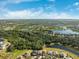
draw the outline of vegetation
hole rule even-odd
[[[12,30],[14,31],[10,31],[2,32],[1,35],[3,35],[7,40],[8,38],[8,42],[10,42],[12,46],[9,47],[8,50],[12,49],[16,49],[20,50],[25,49],[34,49],[32,50],[37,49],[42,49],[44,45],[48,46],[49,44],[53,43],[57,44],[55,43],[59,43],[65,46],[70,46],[75,48],[76,46],[78,50],[79,48],[79,39],[78,38],[68,37],[64,38],[66,37],[53,36],[47,35],[49,34],[44,34],[44,33],[40,31],[41,32],[35,32],[37,33],[33,32],[29,32],[21,31],[16,31]]]
[[[73,23],[69,21],[70,22],[65,21],[67,22],[62,21],[64,22],[60,21],[53,21],[55,22],[51,21],[47,21],[49,20],[44,21],[40,22],[42,21],[30,21],[32,20],[28,21],[24,22],[26,21],[18,21],[20,22],[16,21],[4,21],[6,22],[1,21],[0,28],[1,28],[0,31],[0,36],[4,37],[6,40],[7,38],[7,40],[11,45],[7,48],[7,52],[13,52],[15,53],[14,56],[15,56],[14,59],[19,53],[18,51],[16,54],[14,51],[19,50],[21,51],[24,50],[28,49],[33,50],[38,50],[43,49],[44,46],[47,47],[51,45],[52,43],[55,44],[59,44],[64,46],[71,47],[71,48],[79,51],[79,37],[74,37],[76,38],[70,37],[68,36],[64,37],[60,35],[52,35],[51,33],[51,35],[47,32],[50,30],[56,30],[56,29],[58,30],[63,29],[64,26],[67,26],[65,27],[72,29],[72,30],[76,29],[71,27],[73,27],[73,25],[77,25],[78,22]],[[9,27],[8,28],[8,29],[5,28]]]

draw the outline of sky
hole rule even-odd
[[[0,19],[79,19],[79,0],[0,0]]]

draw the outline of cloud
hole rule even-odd
[[[0,18],[11,19],[37,19],[35,18],[40,19],[45,19],[43,18],[49,19],[49,17],[52,18],[52,15],[49,14],[49,15],[45,13],[44,13],[41,11],[34,12],[32,11],[26,10],[23,10],[19,11],[9,11]]]
[[[79,2],[76,2],[72,5],[76,6],[79,6]]]
[[[6,0],[10,3],[16,3],[27,2],[38,1],[40,0]]]
[[[47,3],[43,9],[43,7],[39,7],[37,11],[36,8],[33,8],[32,10],[31,9],[27,10],[26,8],[25,10],[22,9],[22,10],[16,10],[16,11],[12,11],[5,8],[6,4],[8,4],[8,3],[21,3],[21,2],[25,2],[26,1],[26,2],[29,2],[29,1],[39,1],[39,0],[5,0],[5,2],[2,1],[2,4],[0,4],[0,19],[79,19],[79,17],[75,15],[74,17],[74,16],[68,13],[65,12],[61,12],[61,13],[55,12],[55,6],[50,4],[48,5]],[[77,2],[76,3],[72,4],[72,6],[75,5],[77,6],[79,3]],[[71,5],[67,7],[67,9],[71,9]],[[48,0],[48,1],[55,1],[55,0]],[[51,10],[53,10],[52,12]],[[35,9],[33,10],[33,9]],[[35,10],[35,11],[34,10]],[[49,11],[49,12],[48,11]]]
[[[41,10],[33,12],[32,10],[20,10],[18,11],[7,11],[9,12],[2,14],[4,15],[0,15],[0,19],[79,19],[79,17],[76,16],[76,17],[67,13],[64,12],[60,13],[55,13],[57,12],[53,13],[49,12],[51,13],[47,13]]]
[[[79,2],[75,2],[71,4],[70,3],[67,7],[66,6],[64,10],[67,12],[68,12],[76,16],[79,16]]]
[[[0,8],[2,8],[6,6],[7,4],[11,4],[12,3],[17,4],[23,2],[29,2],[38,1],[40,0],[0,0]]]

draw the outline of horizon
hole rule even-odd
[[[39,20],[48,21],[79,21],[79,19],[0,19],[0,21],[33,21],[31,20],[36,21],[41,21]]]
[[[0,0],[0,20],[3,19],[10,19],[8,20],[13,19],[79,19],[79,1],[77,0],[71,0],[73,1],[69,0]]]

